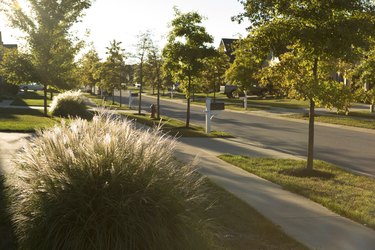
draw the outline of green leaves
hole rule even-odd
[[[33,59],[31,55],[24,53],[19,52],[16,50],[10,49],[6,50],[0,63],[0,74],[10,83],[19,85],[20,84],[30,82],[37,82],[38,78],[36,72],[32,59]]]
[[[119,89],[121,88],[121,83],[126,81],[125,59],[126,57],[124,53],[124,49],[121,48],[121,42],[114,40],[110,42],[110,47],[107,47],[107,50],[106,54],[108,55],[105,62],[103,62],[100,68],[100,80],[101,78],[100,86],[107,90],[111,91],[116,88]]]
[[[202,59],[212,56],[214,54],[214,50],[209,44],[213,42],[212,36],[207,33],[204,27],[200,25],[202,21],[202,17],[196,12],[182,13],[176,9],[175,17],[172,22],[172,29],[169,34],[168,38],[168,42],[163,51],[163,56],[165,60],[165,65],[172,70],[174,76],[180,78],[183,76],[197,76],[203,67]]]

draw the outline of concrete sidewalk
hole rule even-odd
[[[181,138],[177,150],[176,156],[182,160],[191,161],[197,154],[199,158],[198,168],[201,173],[205,175],[213,181],[247,203],[273,222],[281,227],[286,233],[311,249],[364,250],[371,250],[375,249],[375,231],[334,213],[322,206],[303,197],[284,190],[279,186],[231,165],[217,158],[216,156],[225,153],[239,154],[260,157],[291,158],[297,158],[290,155],[265,148],[251,143],[236,139]]]
[[[307,199],[284,190],[279,186],[258,177],[218,159],[217,155],[225,153],[238,154],[261,157],[296,158],[288,154],[269,149],[261,145],[233,138],[220,139],[214,138],[180,138],[176,151],[176,155],[180,160],[189,161],[199,156],[198,170],[219,185],[243,200],[273,222],[278,225],[289,235],[312,249],[363,250],[370,250],[375,249],[375,231],[338,215],[319,205]],[[12,172],[11,160],[17,150],[25,143],[24,139],[33,135],[32,134],[14,133],[0,133],[0,172]]]

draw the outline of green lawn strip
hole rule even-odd
[[[307,101],[302,101],[291,99],[282,98],[280,99],[272,98],[268,99],[252,98],[248,98],[248,105],[264,105],[274,107],[285,108],[290,109],[294,109],[307,108],[309,105]]]
[[[58,118],[45,117],[42,110],[28,109],[0,108],[0,131],[13,132],[34,132],[39,129],[50,127],[56,124],[60,119]]]
[[[356,113],[352,113],[348,115],[349,116],[337,114],[317,115],[315,117],[315,121],[325,123],[340,125],[350,126],[369,129],[375,129],[375,116],[374,116],[370,114]],[[283,116],[290,118],[308,120],[309,118],[308,114],[304,113],[305,114],[297,114]]]
[[[218,138],[227,137],[232,137],[231,135],[224,132],[214,131],[209,134],[206,134],[203,127],[192,125],[188,128],[185,127],[185,123],[182,121],[163,116],[162,115],[161,120],[153,119],[148,115],[140,115],[132,113],[125,113],[124,111],[123,115],[135,120],[136,122],[152,127],[157,126],[160,124],[162,125],[161,129],[165,132],[173,136],[190,137],[211,137]]]
[[[22,92],[17,95],[14,97],[14,101],[11,104],[11,105],[16,106],[44,106],[44,95],[42,91],[32,92],[28,91],[30,92]],[[49,95],[48,94],[47,102],[48,107],[51,102],[52,102]]]
[[[13,106],[44,106],[44,100],[42,99],[21,99],[17,98],[10,104]],[[48,99],[47,102],[47,106],[49,106],[52,101]]]
[[[83,94],[91,101],[96,105],[99,107],[106,107],[110,109],[126,110],[130,110],[129,109],[126,104],[125,106],[124,104],[120,106],[118,102],[114,102],[114,105],[111,98],[110,97],[105,100],[99,96],[93,95],[87,93]]]
[[[354,174],[341,169],[334,165],[320,161],[315,161],[314,172],[308,172],[305,167],[306,161],[294,160],[259,158],[252,158],[243,156],[229,155],[222,155],[218,157],[249,172],[280,185],[285,189],[306,197],[322,205],[343,216],[368,226],[369,227],[375,229],[375,180],[369,177]]]
[[[277,226],[264,217],[254,209],[244,202],[225,190],[210,181],[207,181],[207,190],[208,200],[212,205],[206,203],[205,207],[211,207],[199,215],[203,220],[212,222],[210,233],[213,234],[213,245],[212,249],[307,249],[307,248],[288,236]]]

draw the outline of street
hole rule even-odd
[[[213,130],[222,131],[229,133],[234,136],[258,144],[263,147],[272,149],[298,156],[306,157],[307,149],[308,125],[306,123],[269,117],[237,112],[224,111],[218,116],[213,118]],[[336,126],[324,126],[315,124],[315,159],[323,160],[351,170],[360,173],[375,176],[375,133],[368,133],[361,130],[349,129]],[[186,103],[175,103],[161,98],[160,114],[185,121],[186,117]],[[204,107],[191,106],[191,123],[204,126],[205,122],[204,111]],[[151,104],[156,104],[156,98],[154,98],[142,95],[142,109],[148,111]],[[123,103],[128,105],[127,92],[123,90]],[[138,108],[138,98],[134,98],[133,108]],[[115,100],[119,100],[118,95]]]

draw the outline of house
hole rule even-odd
[[[18,49],[18,45],[16,44],[4,44],[2,40],[2,34],[0,30],[0,61],[1,63],[2,59],[5,49]],[[2,77],[0,75],[0,88],[1,86],[2,84],[3,86],[4,81]]]
[[[1,55],[2,56],[4,49],[17,49],[18,47],[18,45],[16,44],[4,44],[2,40],[2,34],[0,30],[0,53],[1,51],[0,57]],[[0,58],[1,61],[1,57]]]
[[[220,43],[218,50],[225,53],[230,59],[230,63],[233,63],[235,59],[235,55],[233,53],[235,50],[235,43],[239,40],[237,39],[233,39],[223,38]]]

